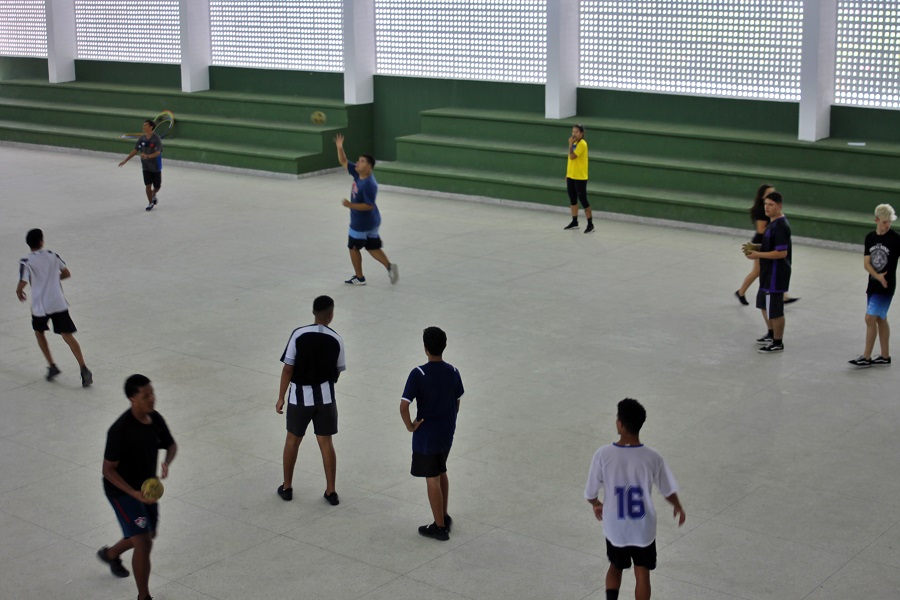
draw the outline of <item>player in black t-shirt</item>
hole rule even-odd
[[[888,203],[876,206],[875,213],[876,230],[868,234],[865,239],[864,258],[864,267],[869,275],[867,290],[868,299],[865,320],[867,330],[864,353],[848,363],[861,368],[876,366],[887,366],[891,364],[889,345],[890,331],[887,315],[896,287],[896,273],[900,248],[900,234],[890,229],[892,224],[897,217],[894,210]],[[876,337],[880,340],[881,355],[872,358],[872,353]]]
[[[319,296],[313,303],[314,324],[294,329],[281,358],[283,365],[276,408],[278,414],[283,414],[286,393],[288,398],[286,423],[287,431],[283,454],[283,483],[277,489],[278,495],[287,502],[293,498],[292,479],[299,448],[308,426],[312,422],[322,457],[326,478],[325,498],[332,506],[340,503],[335,489],[336,469],[336,456],[331,437],[337,433],[337,412],[334,386],[341,371],[345,370],[344,347],[342,337],[329,327],[334,315],[334,300],[327,296]]]
[[[124,538],[111,547],[103,547],[97,552],[98,557],[109,565],[112,573],[119,577],[127,577],[130,573],[123,567],[120,555],[133,548],[132,566],[138,591],[138,600],[152,600],[149,594],[149,578],[151,570],[150,554],[156,533],[158,518],[158,508],[156,501],[144,497],[141,488],[143,481],[156,476],[158,449],[166,449],[166,454],[161,466],[161,478],[167,478],[170,465],[177,452],[177,446],[162,416],[154,410],[155,394],[149,378],[135,373],[125,381],[125,394],[131,403],[131,408],[120,416],[108,431],[102,471],[104,491],[118,518]]]
[[[162,152],[162,140],[155,132],[156,123],[149,119],[144,121],[142,128],[144,134],[138,138],[134,148],[126,158],[118,164],[119,168],[123,166],[133,157],[140,153],[146,196],[148,200],[148,204],[145,210],[150,211],[156,206],[158,201],[157,194],[161,188]]]
[[[784,297],[789,288],[791,273],[791,265],[792,251],[790,226],[782,211],[783,198],[777,191],[766,194],[764,206],[766,215],[770,220],[763,237],[760,250],[748,253],[747,258],[752,260],[759,259],[760,267],[759,288],[756,305],[761,311],[768,330],[766,335],[758,339],[757,343],[762,345],[758,351],[762,353],[772,353],[784,351],[783,334],[785,325],[784,312]]]

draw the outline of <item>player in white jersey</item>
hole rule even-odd
[[[53,360],[45,333],[49,329],[48,322],[52,321],[55,333],[59,334],[70,348],[80,367],[83,388],[90,386],[93,381],[92,373],[86,366],[79,344],[73,335],[77,330],[68,312],[68,304],[63,294],[61,280],[70,277],[70,273],[64,261],[56,254],[43,248],[44,243],[43,234],[40,229],[34,229],[29,231],[26,237],[31,253],[20,261],[19,280],[16,291],[18,299],[24,303],[27,299],[25,287],[31,284],[32,326],[39,346],[48,363],[47,381],[51,381],[61,372]]]
[[[593,457],[585,490],[585,497],[592,506],[596,518],[602,521],[610,565],[606,578],[606,600],[617,600],[623,571],[634,562],[636,583],[635,600],[649,600],[651,594],[650,573],[656,566],[656,513],[651,497],[653,486],[658,486],[665,499],[672,504],[680,526],[685,522],[685,513],[677,495],[677,483],[661,455],[640,443],[639,432],[646,419],[646,410],[637,400],[627,398],[618,403],[616,427],[620,438],[617,442],[599,448]],[[603,502],[598,498],[602,488]]]

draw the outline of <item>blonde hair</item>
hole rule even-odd
[[[883,221],[892,222],[896,220],[897,216],[892,206],[888,204],[879,204],[875,209],[874,213],[876,217]]]

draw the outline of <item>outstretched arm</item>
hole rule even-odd
[[[118,164],[119,168],[125,164],[131,159],[135,156],[136,156],[138,152],[136,148],[130,152],[130,153],[126,158]]]
[[[337,151],[338,159],[341,165],[346,169],[348,162],[348,160],[343,147],[344,137],[342,134],[337,134],[335,138],[335,142]]]

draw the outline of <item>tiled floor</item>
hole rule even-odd
[[[349,177],[336,173],[294,182],[167,166],[158,210],[146,214],[138,166],[116,169],[117,159],[0,147],[0,279],[7,285],[0,314],[0,598],[130,599],[136,595],[133,580],[115,580],[93,555],[98,546],[116,541],[119,530],[99,484],[105,430],[128,405],[120,386],[133,371],[148,374],[181,449],[167,482],[151,583],[156,600],[243,599],[605,599],[603,533],[582,496],[589,460],[597,446],[614,440],[615,402],[626,396],[638,397],[650,412],[643,439],[665,455],[680,483],[688,520],[680,530],[667,518],[660,519],[654,598],[677,600],[900,598],[900,402],[893,368],[853,371],[845,362],[862,351],[865,277],[860,253],[796,246],[794,289],[802,301],[788,308],[785,354],[761,356],[752,341],[764,331],[757,310],[739,306],[731,295],[750,266],[738,250],[745,238],[602,220],[593,236],[562,231],[566,214],[453,201],[383,189],[380,198],[387,254],[400,265],[401,280],[394,288],[373,260],[365,259],[370,285],[354,289],[342,283],[351,273],[345,246]],[[338,384],[341,431],[337,436],[339,507],[326,504],[320,458],[312,438],[302,445],[293,503],[278,499],[284,420],[274,412],[282,348],[292,328],[309,322],[312,299],[326,293],[336,298],[335,329],[345,336],[348,370]],[[420,330],[434,323],[449,332],[446,358],[460,369],[467,389],[449,469],[454,533],[446,544],[419,537],[415,527],[430,521],[424,483],[408,476],[410,442],[397,411],[408,370],[424,361]],[[96,385],[81,389],[74,360],[58,338],[50,340],[63,374],[51,385],[29,326],[28,309],[13,297],[18,259],[27,254],[24,235],[31,226],[44,228],[48,248],[60,252],[74,276],[64,285]],[[626,576],[621,598],[631,598],[634,581]]]

